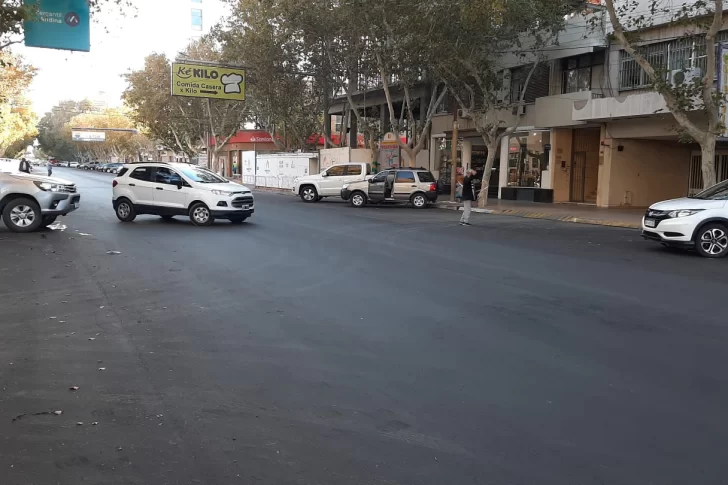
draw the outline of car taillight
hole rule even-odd
[[[433,192],[437,190],[437,188],[436,183],[431,183],[429,190],[429,191]]]
[[[112,187],[116,187],[118,185],[118,181],[116,179],[112,181]]]

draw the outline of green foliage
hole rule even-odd
[[[126,105],[131,111],[131,117],[148,131],[149,135],[171,149],[185,154],[191,159],[207,146],[207,136],[215,138],[214,152],[218,152],[241,127],[249,116],[249,111],[245,102],[224,100],[211,100],[174,96],[170,94],[171,74],[171,62],[165,55],[155,53],[146,57],[144,69],[129,72],[125,76],[128,86],[122,97]],[[210,35],[189,44],[186,49],[179,54],[180,59],[214,62],[225,62],[219,43]]]
[[[47,113],[43,116],[37,126],[38,130],[38,141],[40,146],[44,152],[55,157],[60,160],[71,160],[76,156],[76,151],[70,139],[70,135],[65,132],[66,124],[75,116],[87,112],[91,110],[91,103],[87,101],[83,101],[79,102],[70,100],[65,100],[60,102]]]
[[[35,69],[24,62],[22,58],[0,50],[0,157],[7,155],[13,155],[19,150],[18,146],[26,142],[31,143],[37,132],[35,127],[36,119],[35,115],[30,108],[30,104],[26,97],[27,91],[35,74]]]
[[[325,60],[321,53],[323,31],[317,32],[321,24],[321,19],[311,15],[319,11],[316,6],[288,0],[265,2],[254,0],[241,0],[235,3],[233,14],[218,37],[223,46],[223,58],[227,61],[246,66],[248,70],[246,82],[248,105],[256,125],[270,132],[280,148],[306,149],[311,135],[321,129],[324,86],[321,61]]]

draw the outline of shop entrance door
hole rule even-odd
[[[572,158],[570,176],[570,202],[584,202],[584,186],[586,162],[586,153],[582,152],[574,152]]]
[[[570,171],[570,201],[581,203],[596,203],[600,138],[600,129],[578,129],[573,131],[573,138],[572,157]]]

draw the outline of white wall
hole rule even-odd
[[[258,154],[256,159],[252,160],[255,171],[254,178],[250,173],[250,164],[251,160],[249,154],[255,152],[243,152],[243,183],[250,184],[261,187],[283,188],[286,189],[292,188],[295,178],[309,174],[309,162],[311,158],[316,158],[318,154],[310,153],[280,153]]]
[[[320,169],[321,171],[335,164],[348,163],[350,155],[349,152],[350,151],[349,147],[341,147],[339,148],[319,149]]]

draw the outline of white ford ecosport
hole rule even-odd
[[[232,182],[202,167],[181,163],[151,162],[125,165],[113,181],[113,206],[117,216],[123,222],[133,221],[137,215],[146,214],[158,215],[165,219],[170,219],[175,216],[188,216],[193,224],[200,226],[209,226],[217,218],[227,219],[233,223],[241,223],[254,213],[254,198],[251,191],[245,186]]]
[[[659,202],[650,206],[642,219],[642,236],[647,239],[659,242],[666,246],[672,246],[693,249],[703,257],[718,258],[728,256],[728,179],[693,196]]]

